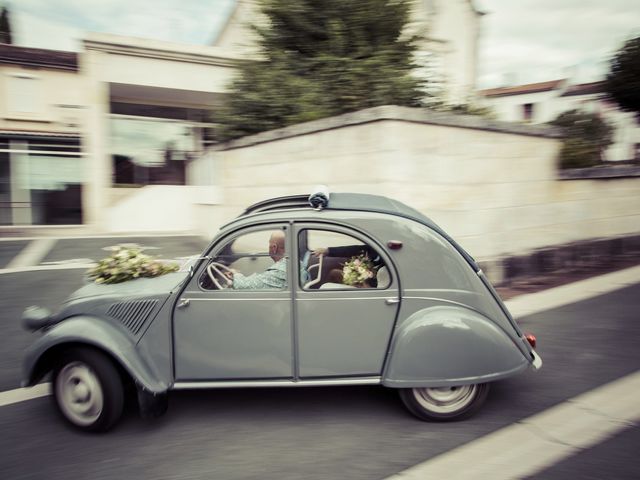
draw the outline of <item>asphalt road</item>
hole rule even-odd
[[[520,324],[537,334],[544,369],[493,384],[487,403],[475,417],[462,422],[442,424],[420,422],[405,412],[394,391],[378,387],[219,390],[206,392],[177,392],[171,395],[169,411],[162,419],[144,422],[131,410],[111,433],[101,436],[82,434],[67,427],[55,414],[48,397],[0,407],[0,478],[42,479],[303,479],[381,479],[603,384],[640,369],[640,324],[637,312],[640,284],[597,298],[527,317]],[[53,307],[82,282],[80,270],[61,270],[0,275],[0,307],[4,346],[0,351],[0,391],[16,388],[19,384],[21,352],[33,338],[17,325],[22,309],[33,303]],[[637,454],[640,438],[637,425],[606,442],[549,468],[532,478],[637,478],[640,466]]]
[[[87,259],[97,260],[107,255],[103,248],[121,243],[135,243],[148,248],[145,253],[162,258],[175,258],[202,253],[208,242],[198,237],[192,236],[177,236],[173,237],[147,237],[113,238],[62,239],[57,241],[55,246],[43,259],[44,263],[64,261],[71,259]]]
[[[5,341],[0,353],[0,391],[17,388],[20,384],[20,354],[33,339],[31,334],[22,330],[19,320],[25,308],[31,305],[38,305],[55,311],[67,296],[83,284],[83,270],[44,270],[42,271],[5,274],[0,275],[0,320]],[[200,255],[208,243],[198,237],[184,236],[171,237],[63,239],[56,241],[51,250],[40,260],[43,265],[57,262],[64,263],[74,259],[97,260],[109,255],[103,248],[121,243],[137,243],[150,249],[146,252],[159,258],[174,259],[195,255]],[[19,240],[0,241],[0,264],[6,267],[28,242]]]
[[[6,268],[10,261],[17,256],[20,252],[29,242],[24,240],[9,240],[0,242],[0,268]]]

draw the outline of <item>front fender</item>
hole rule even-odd
[[[388,361],[383,376],[382,385],[397,388],[424,387],[438,387],[482,383],[507,377],[525,370],[532,362],[503,330],[490,320],[478,312],[463,307],[451,306],[437,306],[417,311],[400,325],[394,336]]]
[[[86,345],[102,350],[120,364],[131,376],[138,383],[145,389],[154,393],[159,393],[167,391],[168,387],[167,383],[162,381],[151,362],[147,361],[135,344],[134,340],[116,326],[97,318],[85,316],[76,316],[63,321],[48,330],[26,350],[23,363],[23,386],[32,386],[46,373],[54,367],[53,361],[57,353],[67,345],[71,346]]]

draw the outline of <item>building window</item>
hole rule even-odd
[[[79,138],[48,138],[42,137],[28,140],[20,139],[13,139],[9,141],[0,141],[0,225],[41,225],[82,224],[82,186],[84,182],[84,162],[80,152]]]
[[[7,113],[24,115],[27,114],[42,114],[44,110],[40,79],[32,75],[20,74],[10,74],[7,79]]]
[[[534,104],[532,103],[527,103],[522,105],[522,108],[523,120],[528,122],[533,120],[534,110]]]
[[[113,162],[113,183],[119,185],[149,185],[153,184],[174,185],[186,185],[186,165],[202,153],[197,129],[192,123],[181,121],[162,119],[143,119],[139,117],[127,117],[120,115],[112,115],[110,122],[111,144],[111,151]]]

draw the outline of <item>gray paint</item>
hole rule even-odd
[[[189,305],[175,311],[174,318],[176,380],[242,379],[251,378],[292,378],[291,302],[289,292],[256,292],[222,291],[201,292],[186,290],[181,297],[190,299]]]
[[[295,319],[298,366],[297,371],[300,378],[329,377],[347,377],[375,375],[381,374],[395,322],[399,304],[387,305],[386,300],[399,298],[399,284],[391,261],[382,245],[365,233],[338,225],[329,226],[316,223],[297,222],[294,231],[295,238],[305,229],[318,230],[327,229],[347,235],[375,247],[388,267],[391,283],[387,289],[309,290],[296,288],[294,294]],[[295,266],[299,263],[298,250],[294,249]],[[294,286],[301,285],[296,271]]]
[[[395,280],[388,290],[302,291],[297,287],[297,255],[289,233],[287,250],[290,254],[290,291],[204,291],[196,283],[208,260],[204,257],[196,264],[193,278],[181,273],[111,285],[88,284],[71,296],[57,316],[58,323],[28,349],[25,360],[25,378],[31,380],[34,363],[48,348],[68,342],[85,342],[111,353],[138,382],[153,392],[166,391],[178,380],[177,386],[203,387],[229,386],[236,379],[239,385],[263,385],[276,378],[274,385],[291,385],[328,379],[340,383],[382,375],[383,384],[392,387],[431,386],[485,382],[513,375],[532,365],[532,352],[519,329],[489,284],[474,271],[474,262],[427,218],[402,204],[381,197],[347,194],[335,197],[336,209],[299,208],[248,214],[226,225],[204,253],[214,254],[231,236],[258,228],[284,226],[285,222],[297,228],[331,228],[364,239],[379,249]],[[147,300],[157,300],[155,308],[137,335],[107,313],[114,302]],[[400,240],[404,246],[399,250],[387,250],[388,240]],[[181,299],[189,299],[187,308],[175,308]],[[385,300],[399,298],[399,304],[388,305]]]
[[[324,291],[300,292],[297,301],[297,307],[299,362],[299,373],[301,378],[320,377],[366,375],[379,375],[382,370],[397,311],[397,304],[389,305],[385,303],[386,299],[397,297],[392,290],[383,291],[355,289],[343,292]]]
[[[428,386],[432,387],[481,383],[506,377],[523,370],[530,364],[509,336],[487,318],[474,311],[459,306],[433,306],[416,312],[407,318],[394,339],[390,355],[391,359],[383,377],[383,385],[401,387]]]
[[[166,301],[137,344],[138,351],[143,352],[145,357],[152,360],[148,363],[154,370],[158,380],[167,385],[171,385],[174,379],[173,362],[173,344],[172,321],[173,312],[177,297],[177,293],[173,293]]]
[[[184,279],[188,276],[188,272],[175,272],[152,278],[140,278],[125,282],[114,284],[98,284],[88,280],[86,284],[73,293],[66,302],[70,302],[95,296],[109,296],[118,297],[139,296],[164,294],[168,294],[179,286]]]
[[[54,326],[38,339],[26,350],[23,363],[23,386],[32,386],[38,379],[32,377],[37,361],[48,350],[58,345],[66,343],[79,343],[89,345],[102,350],[112,355],[132,377],[146,389],[152,392],[158,393],[168,390],[169,384],[160,379],[153,367],[154,357],[147,357],[145,352],[137,348],[132,337],[125,328],[102,320],[98,318],[85,316],[76,316],[68,319]]]
[[[253,291],[243,290],[203,290],[199,284],[200,278],[205,274],[206,263],[202,261],[177,301],[187,300],[189,305],[175,310],[173,319],[175,380],[203,380],[292,378],[294,374],[291,290],[276,291],[268,290]],[[234,232],[218,241],[210,254],[213,258],[220,248],[239,235],[255,231],[269,229],[275,230],[284,228],[286,234],[286,251],[291,252],[290,236],[285,225],[281,223],[273,223],[261,228],[250,227],[239,233]]]

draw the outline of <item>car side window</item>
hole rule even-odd
[[[382,289],[387,288],[392,283],[387,267],[378,252],[371,246],[351,236],[341,233],[327,230],[305,229],[298,233],[298,251],[300,260],[299,271],[300,287],[305,290],[324,289],[349,289],[356,288],[373,289],[377,288]]]
[[[285,290],[288,285],[288,253],[286,249],[286,234],[284,230],[275,228],[267,230],[253,231],[236,237],[226,243],[209,263],[199,279],[200,286],[207,290],[225,289],[242,290]]]

